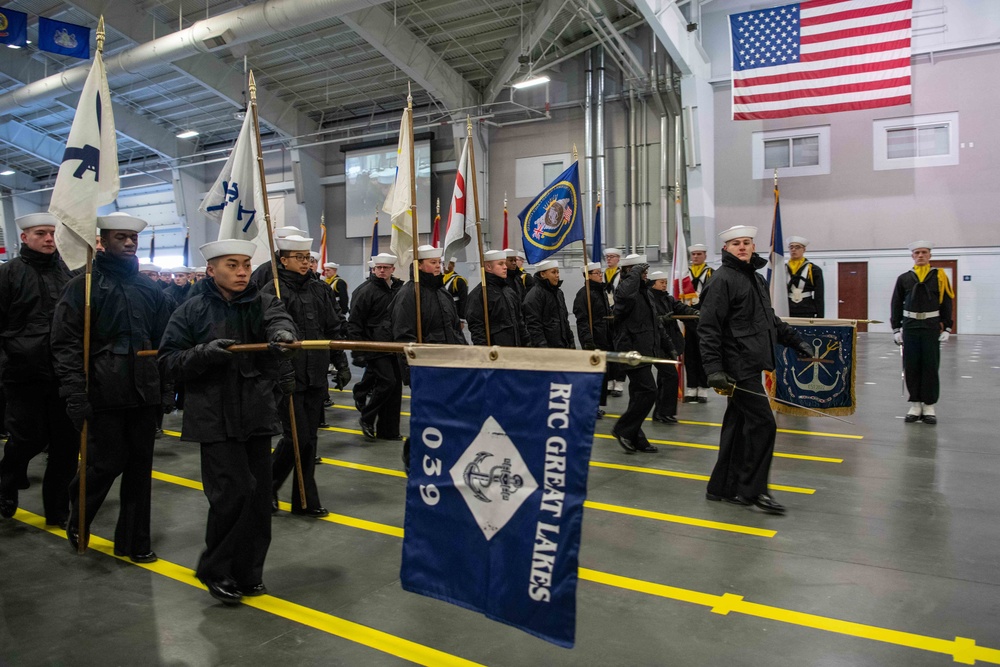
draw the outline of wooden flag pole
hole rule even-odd
[[[418,244],[418,224],[416,198],[416,179],[413,137],[413,100],[408,85],[407,112],[408,131],[410,138],[409,160],[410,168],[410,184],[412,235],[413,259],[413,276],[415,299],[416,321],[417,342],[422,344],[422,328],[421,299],[419,275]]]
[[[583,226],[583,233],[581,238],[583,251],[583,265],[584,283],[588,315],[588,320],[591,336],[594,341],[594,345],[596,350],[596,338],[594,332],[592,305],[589,283],[589,274],[587,268],[589,256],[588,256],[586,240],[586,226],[581,215],[581,223]],[[574,162],[578,162],[578,150],[575,144],[573,146],[573,156]],[[600,193],[598,193],[598,203],[600,200]]]
[[[257,152],[257,158],[264,212],[264,223],[267,230],[269,247],[272,257],[272,275],[276,298],[281,299],[277,260],[275,255],[276,249],[270,214],[266,188],[265,171],[263,160],[256,92],[255,78],[251,69],[249,76],[250,105],[254,124],[254,130]],[[294,394],[288,394],[288,406],[296,475],[298,483],[300,506],[302,510],[307,509],[307,504],[294,404]]]
[[[472,174],[472,187],[477,237],[477,243],[480,267],[485,332],[487,346],[491,346],[491,340],[485,264],[482,240],[482,234],[475,160],[475,155],[473,139],[471,118],[467,115],[467,138],[470,162],[470,170]]]

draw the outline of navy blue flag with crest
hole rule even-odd
[[[579,543],[591,445],[605,364],[586,351],[501,349],[498,359],[489,359],[490,349],[479,347],[418,345],[410,362],[412,395],[411,446],[401,576],[402,588],[471,609],[566,648],[574,645]]]
[[[776,381],[769,392],[776,398],[833,415],[854,415],[856,404],[855,394],[856,326],[852,320],[783,318],[813,350],[813,360],[800,360],[792,349],[779,345],[774,345],[776,368],[774,372]],[[809,417],[809,411],[774,402],[773,407],[779,412]]]
[[[22,47],[27,46],[27,14],[9,9],[5,8],[0,8],[0,44]]]
[[[574,162],[570,167],[561,174],[551,183],[518,215],[521,225],[524,251],[528,264],[537,264],[570,243],[584,239],[584,224],[581,210],[579,172],[578,162]]]
[[[58,54],[84,59],[90,59],[90,29],[87,27],[46,18],[40,16],[38,27],[39,49]]]

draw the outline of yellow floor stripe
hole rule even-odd
[[[606,462],[592,461],[589,466],[595,467],[633,472],[701,481],[707,481],[711,478],[707,475],[697,474],[666,470],[656,468],[638,467]],[[769,484],[770,489],[794,493],[798,493],[808,495],[814,494],[816,490],[811,488],[803,487]]]
[[[448,665],[459,667],[482,667],[478,663],[384,632],[269,595],[244,598],[243,604],[274,615],[418,664],[427,666]],[[113,542],[92,534],[89,543],[89,549],[202,590],[208,590],[194,575],[194,571],[163,559],[147,564],[134,564],[128,558],[115,556],[113,552]],[[58,536],[65,538],[65,533],[60,529],[46,526],[43,518],[20,508],[14,517],[24,523]],[[399,538],[403,534],[399,528]]]
[[[362,471],[403,478],[407,477],[406,473],[402,471],[346,461],[321,457],[322,463],[335,466]]]
[[[620,576],[580,567],[579,578],[583,580],[660,597],[706,606],[714,613],[722,614],[737,613],[799,626],[952,656],[955,662],[962,664],[973,664],[978,661],[1000,664],[1000,650],[977,646],[972,639],[957,637],[953,640],[948,640],[800,612],[746,601],[740,596],[727,593],[720,596]]]
[[[843,458],[824,457],[778,452],[774,452],[773,456],[779,458],[785,458],[820,462],[843,463]],[[700,449],[719,451],[719,446],[679,441],[673,441],[654,439],[649,439],[649,443]],[[613,435],[599,433],[594,436],[601,439],[616,440]]]
[[[699,519],[683,516],[638,509],[590,501],[585,501],[584,505],[586,508],[626,515],[717,530],[770,538],[776,535],[777,531],[721,522]]]

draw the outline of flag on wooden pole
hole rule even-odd
[[[237,140],[220,174],[198,209],[220,223],[219,240],[237,239],[255,241],[263,234],[264,238],[258,245],[266,247],[270,245],[266,238],[267,230],[263,224],[265,210],[260,172],[257,163],[257,146],[252,114],[247,113]]]
[[[406,267],[413,263],[413,235],[411,185],[412,176],[409,157],[413,149],[412,125],[410,121],[411,110],[408,108],[403,111],[397,150],[396,175],[382,208],[389,214],[392,226],[391,231],[390,252],[398,258],[397,266]]]
[[[476,233],[474,210],[470,205],[469,189],[471,185],[471,179],[469,153],[469,140],[467,140],[459,160],[444,242],[444,257],[448,258],[455,255],[469,244]]]

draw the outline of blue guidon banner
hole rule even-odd
[[[590,453],[605,364],[603,354],[582,351],[444,346],[415,346],[415,357],[411,357],[410,475],[408,480],[401,574],[402,588],[469,608],[565,648],[574,645],[578,556]],[[488,357],[493,349],[500,351],[496,360]]]
[[[811,320],[799,318],[784,318],[785,322],[794,327],[798,334],[813,350],[813,360],[802,360],[797,358],[794,351],[779,345],[775,346],[776,367],[774,384],[771,390],[772,396],[804,407],[823,411],[833,415],[852,415],[855,411],[855,399],[856,325],[853,320]],[[808,416],[810,412],[772,401],[773,408],[782,413]]]
[[[521,223],[523,246],[527,262],[531,264],[537,264],[570,243],[584,239],[583,218],[581,212],[579,172],[578,161],[574,163],[545,188],[518,216]]]

